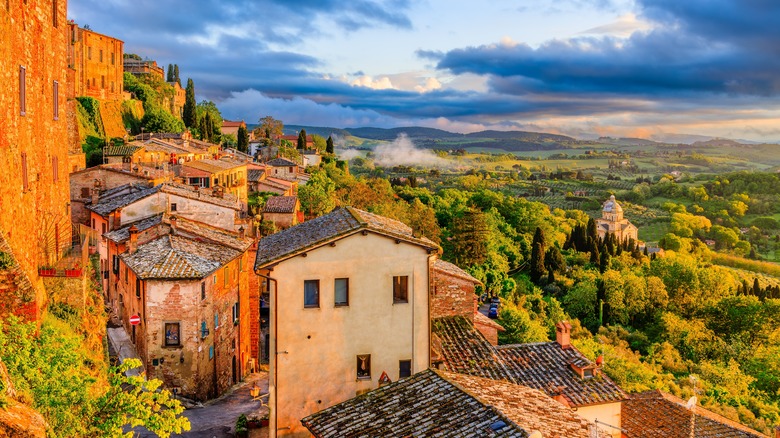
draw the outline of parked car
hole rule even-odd
[[[491,304],[500,304],[500,298],[498,297],[495,297],[491,298]]]
[[[492,319],[494,319],[498,318],[498,308],[496,304],[496,306],[492,306],[492,304],[488,312],[488,317]]]

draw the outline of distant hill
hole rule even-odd
[[[597,141],[600,143],[615,145],[620,146],[644,146],[664,144],[655,141],[646,139],[638,138],[621,138],[603,137],[599,137]]]
[[[461,138],[465,135],[458,133],[454,133],[434,128],[418,127],[405,127],[385,129],[386,128],[361,127],[359,128],[347,128],[346,130],[354,136],[367,139],[393,141],[402,133],[406,134],[409,138],[414,139],[420,138],[425,139],[438,139],[436,140]]]
[[[307,134],[312,135],[317,135],[326,138],[332,134],[344,137],[351,135],[347,130],[339,128],[327,127],[318,127],[298,125],[285,125],[283,130],[285,135],[296,135],[301,129],[305,129]]]
[[[522,131],[503,131],[487,130],[466,134],[465,136],[469,138],[492,139],[512,139],[527,142],[560,142],[564,143],[577,142],[574,138],[562,135]]]
[[[734,140],[718,138],[715,138],[710,140],[704,141],[698,141],[693,143],[692,146],[703,147],[712,147],[735,146],[740,146],[744,144]]]

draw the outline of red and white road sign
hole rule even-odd
[[[139,325],[141,321],[141,319],[139,315],[132,315],[129,319],[130,324],[133,325]]]

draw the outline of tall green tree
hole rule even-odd
[[[173,69],[173,80],[178,83],[179,86],[181,86],[181,81],[179,73],[179,68],[178,64],[174,64]]]
[[[334,142],[331,135],[329,135],[328,140],[327,138],[325,152],[328,154],[333,155],[334,153]]]
[[[248,132],[245,126],[243,125],[239,127],[237,135],[238,136],[237,141],[237,149],[241,152],[247,153],[248,149],[249,139]]]
[[[173,64],[168,64],[167,70],[167,74],[166,81],[169,82],[174,82]]]
[[[280,137],[283,133],[284,126],[282,121],[276,119],[269,115],[258,120],[258,127],[253,132],[256,138],[264,138],[267,144],[271,144],[275,138]]]
[[[187,128],[194,128],[198,122],[197,117],[194,84],[191,78],[188,77],[186,89],[185,101],[182,118],[184,123]]]
[[[452,242],[454,255],[457,263],[463,266],[472,266],[484,264],[488,257],[488,241],[487,237],[490,233],[490,229],[483,212],[474,208],[469,208],[460,216],[453,218],[452,229],[452,234],[454,238]]]
[[[544,274],[545,272],[545,251],[546,241],[544,231],[539,227],[537,227],[532,241],[530,267],[530,279],[537,284]]]
[[[297,143],[297,149],[301,150],[305,150],[307,142],[306,137],[306,133],[305,129],[301,129],[298,136]]]

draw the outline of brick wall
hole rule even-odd
[[[12,0],[0,4],[0,68],[0,142],[0,231],[4,234],[20,268],[36,287],[36,294],[32,302],[39,306],[44,300],[42,283],[37,276],[37,266],[53,262],[63,250],[41,242],[58,241],[50,237],[58,232],[68,240],[70,231],[68,203],[68,154],[66,120],[66,65],[67,43],[66,1]],[[25,101],[24,115],[21,107],[22,97]]]
[[[69,65],[74,71],[74,81],[72,89],[75,95],[68,97],[87,96],[105,100],[122,100],[123,82],[123,41],[82,28],[72,22],[68,23],[69,41],[72,45],[69,49]]]
[[[433,282],[434,286],[433,295],[431,299],[431,318],[438,318],[450,316],[463,316],[473,321],[475,306],[475,296],[474,292],[475,286],[473,282],[438,269],[434,269]]]

